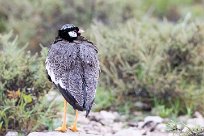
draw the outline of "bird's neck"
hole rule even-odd
[[[79,41],[86,41],[91,42],[82,36],[79,36],[75,39],[66,40],[58,36],[57,36],[54,41],[54,43],[56,43],[60,41],[64,41],[63,40],[70,42]]]

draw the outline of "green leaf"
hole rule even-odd
[[[31,103],[32,101],[32,97],[33,96],[24,94],[22,96],[24,101],[26,102],[24,103]]]

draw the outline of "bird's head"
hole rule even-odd
[[[58,36],[63,39],[71,42],[74,40],[76,40],[78,36],[80,36],[82,32],[85,32],[81,29],[80,29],[72,24],[67,24],[63,25],[60,29],[59,31],[58,29]]]

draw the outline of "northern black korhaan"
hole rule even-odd
[[[98,52],[96,46],[91,42],[87,40],[81,36],[82,30],[75,26],[71,24],[64,24],[58,32],[58,35],[55,40],[53,44],[50,46],[46,60],[46,70],[49,78],[55,85],[61,93],[65,99],[64,104],[64,115],[63,122],[62,126],[55,130],[62,131],[67,131],[66,124],[66,113],[67,101],[76,111],[76,117],[74,123],[70,129],[73,131],[77,131],[76,125],[78,113],[77,109],[81,111],[86,110],[86,116],[88,116],[93,104],[96,91],[96,88],[99,76],[99,63],[97,53]]]

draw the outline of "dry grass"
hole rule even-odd
[[[14,130],[19,131],[25,134],[31,131],[48,129],[52,125],[52,120],[56,115],[56,110],[55,103],[46,101],[45,95],[48,91],[50,87],[50,83],[47,79],[45,72],[44,65],[47,49],[44,48],[39,56],[37,54],[32,56],[30,52],[25,51],[26,46],[23,46],[23,48],[18,48],[18,38],[13,36],[11,32],[10,34],[0,35],[0,70],[0,135],[9,130]]]
[[[140,22],[133,19],[124,24],[119,25],[114,30],[99,23],[92,26],[90,38],[96,43],[100,51],[101,67],[102,71],[101,78],[102,85],[112,89],[116,96],[116,104],[121,104],[127,101],[131,101],[133,103],[139,100],[149,103],[153,106],[156,98],[157,104],[163,105],[167,108],[173,108],[173,113],[180,114],[187,113],[187,111],[193,111],[198,110],[203,112],[204,106],[203,108],[204,90],[203,86],[204,84],[204,69],[203,60],[204,58],[202,48],[204,47],[203,34],[204,27],[202,24],[191,21],[188,14],[185,19],[176,25],[165,21],[159,22],[152,20],[144,20]],[[130,107],[134,110],[134,107]]]

